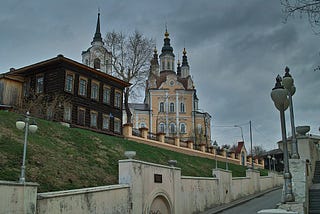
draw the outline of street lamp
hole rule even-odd
[[[292,191],[292,183],[291,179],[292,177],[289,168],[288,153],[286,136],[285,117],[284,111],[288,108],[289,102],[287,97],[288,93],[288,92],[281,84],[281,77],[278,75],[276,79],[276,83],[274,88],[272,89],[271,93],[271,97],[274,103],[275,107],[279,110],[280,114],[280,118],[282,135],[283,148],[284,164],[284,192],[285,190],[284,202],[290,202],[295,200]]]
[[[242,127],[238,125],[234,125],[234,127],[236,127],[240,128],[241,132],[242,142],[244,142],[243,132]]]
[[[268,160],[269,171],[271,171],[271,166],[270,162],[271,156],[269,155],[267,156]]]
[[[216,157],[217,153],[218,145],[216,141],[214,141],[213,146],[212,144],[214,151],[215,149],[215,169],[219,168],[217,166],[217,161]]]
[[[298,153],[298,148],[297,143],[295,126],[294,119],[293,106],[292,97],[294,94],[296,90],[295,86],[294,85],[294,80],[290,74],[289,73],[289,69],[287,66],[285,69],[285,74],[283,77],[282,84],[284,87],[284,88],[288,90],[289,103],[290,109],[290,116],[292,135],[291,149],[292,153],[291,158],[294,159],[299,159],[300,157]]]
[[[28,111],[27,110],[24,121],[22,120],[20,120],[16,121],[16,127],[20,130],[25,130],[24,141],[23,159],[22,165],[21,168],[21,175],[19,181],[21,183],[25,183],[25,161],[26,157],[27,143],[28,131],[32,132],[30,133],[34,133],[36,132],[38,128],[35,122],[36,121],[34,121],[30,123],[30,115]]]

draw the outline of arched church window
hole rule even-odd
[[[186,124],[185,123],[181,123],[180,126],[180,133],[186,133]]]
[[[170,70],[170,62],[167,62],[167,69]]]
[[[99,58],[95,58],[97,59],[94,59],[94,68],[96,69],[100,69],[100,66],[101,62]]]
[[[176,124],[172,123],[170,125],[170,130],[169,128],[170,132],[171,133],[175,133],[175,128],[176,130],[175,125]]]
[[[170,112],[174,112],[174,103],[170,103]]]
[[[164,123],[160,123],[159,125],[159,129],[158,132],[164,133],[165,131],[165,124]]]
[[[159,112],[164,112],[164,102],[160,102],[159,107]]]
[[[185,105],[182,101],[180,104],[180,112],[183,113],[185,112]]]

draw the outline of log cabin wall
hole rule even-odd
[[[37,95],[41,95],[49,97],[48,100],[53,99],[52,96],[59,96],[64,97],[67,102],[59,104],[57,108],[61,108],[61,113],[54,118],[58,120],[64,121],[64,110],[68,104],[71,108],[71,116],[69,121],[66,121],[72,126],[83,126],[90,129],[100,131],[111,134],[122,135],[122,98],[124,88],[129,86],[129,84],[123,81],[105,74],[92,68],[86,66],[64,57],[58,55],[58,57],[20,69],[18,69],[14,72],[24,78],[24,82],[28,85],[23,89],[27,90],[25,95],[30,95],[34,91]],[[104,86],[110,88],[110,102],[108,103],[103,102],[103,96]],[[86,80],[86,94],[81,96],[79,90],[80,79],[82,78]],[[91,98],[91,87],[93,82],[98,85],[97,99]],[[66,78],[67,74],[72,75],[72,90],[66,90]],[[111,116],[110,117],[109,129],[103,129],[103,115]],[[121,94],[121,100],[118,107],[115,104],[115,94],[116,92]],[[84,124],[80,124],[79,113],[80,110],[84,110]],[[37,86],[37,82],[39,78],[42,78],[43,86],[39,93]],[[96,125],[92,127],[91,120],[91,114],[96,114]],[[20,92],[20,99],[21,101],[22,85],[20,82],[20,88],[16,85],[11,86],[16,90],[19,88]],[[1,91],[10,90],[10,88],[0,83],[0,92],[2,87],[6,88]],[[120,129],[115,130],[115,121],[120,122]],[[9,96],[13,98],[15,96]]]

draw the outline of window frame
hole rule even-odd
[[[98,118],[98,112],[96,111],[90,111],[90,127],[95,128],[97,128]],[[93,117],[94,116],[96,117]]]
[[[41,75],[37,75],[36,78],[36,93],[39,94],[44,92],[44,76],[42,73]],[[43,81],[38,81],[41,80]]]
[[[115,117],[114,118],[114,132],[117,133],[121,133],[121,120],[119,118]]]
[[[181,102],[180,105],[180,113],[186,113],[185,107],[185,103],[183,102]]]
[[[105,130],[110,130],[110,116],[105,114],[103,114],[102,125],[102,129]],[[107,127],[105,127],[105,122],[107,119]]]
[[[82,107],[78,107],[77,114],[77,123],[82,126],[85,126],[86,122],[86,109]],[[80,112],[81,112],[85,113],[83,115],[83,123],[79,123],[81,122],[80,119],[80,115],[81,117]]]
[[[92,80],[91,83],[91,99],[95,100],[99,100],[99,87],[100,85],[98,81],[96,81]],[[95,88],[96,90],[94,90],[94,86],[96,86],[96,88]]]
[[[176,127],[175,123],[170,123],[169,128],[169,133],[172,134],[176,133]]]
[[[122,95],[121,91],[117,90],[115,90],[114,97],[114,107],[119,108],[121,109],[122,99]]]
[[[173,102],[170,102],[169,107],[169,112],[171,113],[175,112],[175,107]]]
[[[70,105],[65,105],[64,107],[63,120],[67,122],[71,122],[72,116],[72,106]],[[66,111],[67,110],[69,111]]]
[[[72,93],[73,95],[74,91],[74,84],[75,74],[71,72],[67,71],[65,77],[65,92]],[[71,82],[71,89],[70,87],[69,80],[68,82],[68,77],[72,77]]]
[[[103,103],[108,104],[110,104],[111,100],[111,88],[109,86],[105,85],[103,87],[103,100],[102,98]],[[106,96],[106,92],[108,91],[108,96]]]
[[[180,123],[180,133],[185,134],[186,132],[186,124],[184,123]]]
[[[79,79],[79,87],[78,91],[79,89],[78,93],[79,95],[85,97],[87,96],[88,86],[88,79],[84,77],[80,76]],[[81,86],[84,86],[80,83],[82,83],[83,80],[85,83],[84,88]]]

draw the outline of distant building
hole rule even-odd
[[[191,140],[195,142],[195,145],[202,144],[210,146],[211,136],[211,115],[198,107],[199,100],[197,96],[195,87],[190,73],[190,69],[187,58],[187,53],[185,49],[183,50],[182,65],[178,59],[176,72],[175,69],[175,57],[170,42],[169,34],[166,29],[164,43],[159,58],[155,48],[153,58],[151,61],[150,74],[147,80],[144,103],[131,103],[130,106],[131,107],[133,127],[136,128],[147,127],[150,133],[156,133],[163,132],[169,137],[180,137],[181,140]],[[126,116],[124,111],[124,118]]]

